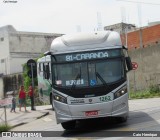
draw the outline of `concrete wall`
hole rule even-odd
[[[49,50],[51,43],[57,36],[52,34],[46,34],[38,33],[34,34],[34,33],[32,34],[28,32],[17,32],[15,33],[11,33],[10,36],[10,43],[9,41],[10,50],[11,54],[13,52],[17,53],[15,52],[20,52],[37,53],[43,53]]]
[[[42,54],[50,49],[51,43],[56,37],[60,36],[59,34],[55,35],[57,34],[38,33],[22,32],[17,32],[13,33],[10,33],[10,38],[9,42],[10,50],[10,68],[11,74],[14,73],[22,72],[22,64],[26,63],[29,59],[33,59],[37,58]]]
[[[29,58],[25,58],[21,57],[23,58],[11,58],[10,63],[11,73],[21,73],[23,70],[23,66],[22,65],[27,62]]]
[[[4,90],[3,77],[0,76],[0,99],[4,98]]]
[[[131,70],[133,71],[129,72],[130,86],[134,91],[134,89],[137,90],[145,89],[152,85],[160,85],[160,45],[157,44],[157,45],[140,49],[133,50],[129,51],[129,55],[131,56],[132,62],[137,62],[138,64],[138,69],[136,70]]]
[[[115,25],[106,26],[105,25],[104,30],[112,30],[117,32],[121,34],[124,34],[127,30],[127,32],[130,31],[136,30],[135,29],[135,25],[131,24],[124,23],[122,22],[123,23],[113,24]]]
[[[0,73],[2,73],[7,74],[5,73],[9,72],[8,65],[9,67],[9,37],[8,33],[4,32],[0,32]]]
[[[18,73],[20,74],[15,74],[7,75],[3,76],[4,91],[4,95],[5,94],[9,91],[18,91],[21,85],[23,85],[23,78],[22,73]]]
[[[33,59],[37,58],[42,54],[50,49],[51,43],[56,36],[51,36],[43,34],[34,34],[21,32],[19,33],[11,33],[10,36],[9,44],[10,48],[10,68],[11,74],[14,73],[22,72],[22,64],[26,63],[28,60],[32,58]]]
[[[28,60],[32,58],[33,59],[37,58],[42,54],[45,52],[50,50],[51,42],[57,37],[61,36],[63,34],[47,33],[41,33],[16,31],[13,26],[9,25],[0,28],[0,73],[2,73],[5,75],[22,72],[22,64],[26,63],[27,61]]]

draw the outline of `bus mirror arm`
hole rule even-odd
[[[129,56],[128,53],[128,48],[127,48],[124,46],[122,46],[122,49],[126,51],[125,52],[126,56],[125,54],[126,57]]]
[[[126,72],[128,72],[133,69],[131,59],[128,55],[128,57],[125,57],[125,59],[128,71]]]
[[[44,53],[44,56],[51,55],[51,53],[52,52],[48,51]]]
[[[133,69],[131,59],[128,54],[128,48],[127,48],[124,46],[121,47],[126,51],[126,55],[125,59],[127,67],[127,72],[128,72]]]
[[[122,46],[123,49],[129,51],[127,50],[129,49],[124,46]]]

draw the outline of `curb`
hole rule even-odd
[[[43,115],[36,118],[37,119],[39,119],[48,115],[49,115],[49,112],[45,112],[45,114],[43,114]]]
[[[21,122],[23,123],[16,124],[12,126],[11,125],[11,129],[12,129],[19,126],[29,123],[30,122]],[[38,117],[35,117],[37,118],[33,120],[33,121],[44,117],[50,114],[48,113],[50,112],[45,112],[44,114]]]
[[[11,126],[11,130],[12,129],[19,126],[26,124],[27,124],[27,122],[24,122]]]

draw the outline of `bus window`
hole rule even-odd
[[[50,77],[50,72],[49,63],[43,63],[43,76],[45,79],[49,79]]]

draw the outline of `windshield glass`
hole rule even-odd
[[[54,85],[61,87],[73,87],[73,84],[75,88],[79,87],[92,86],[104,85],[104,83],[108,84],[119,80],[124,77],[124,66],[123,62],[121,58],[115,58],[117,59],[100,60],[92,62],[80,62],[70,63],[64,64],[66,63],[58,64],[52,64],[53,70],[53,80]]]

